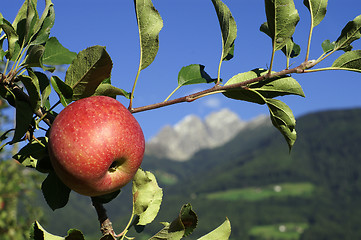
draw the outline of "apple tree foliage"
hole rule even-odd
[[[26,167],[32,168],[47,175],[41,186],[43,194],[50,208],[54,210],[66,206],[71,190],[62,183],[52,169],[47,150],[47,133],[57,113],[53,110],[60,104],[65,107],[72,102],[92,95],[121,96],[129,99],[129,111],[133,113],[145,111],[183,102],[191,102],[209,95],[218,93],[235,100],[245,101],[263,105],[269,109],[271,121],[284,137],[290,150],[296,141],[296,121],[291,109],[279,97],[287,95],[296,95],[304,97],[304,92],[294,76],[298,74],[330,70],[341,70],[361,72],[361,50],[354,50],[351,44],[361,37],[361,15],[352,20],[341,30],[338,38],[333,41],[326,39],[321,46],[323,53],[316,59],[309,59],[312,35],[315,28],[325,17],[328,1],[324,0],[303,0],[304,7],[308,9],[310,24],[305,55],[302,60],[300,46],[292,40],[300,17],[293,0],[264,0],[266,18],[264,23],[260,24],[260,30],[271,39],[271,58],[268,69],[256,67],[248,71],[236,74],[224,82],[221,77],[221,69],[224,62],[232,59],[234,55],[237,26],[230,10],[222,0],[211,0],[219,21],[222,42],[217,75],[213,79],[205,70],[205,66],[198,64],[191,64],[180,69],[178,76],[178,86],[163,102],[133,108],[134,93],[141,71],[150,66],[157,54],[159,46],[159,34],[163,26],[163,20],[151,0],[134,0],[135,15],[139,29],[140,61],[133,87],[130,92],[113,86],[111,81],[112,61],[104,46],[93,46],[76,53],[66,49],[50,32],[54,24],[55,16],[54,6],[51,0],[45,0],[45,7],[41,16],[37,10],[37,0],[25,0],[12,23],[0,15],[0,59],[4,65],[0,73],[0,100],[5,101],[16,109],[15,126],[1,135],[1,148],[21,142],[25,145],[12,157]],[[122,233],[115,234],[107,217],[103,205],[117,197],[119,191],[105,196],[91,198],[100,220],[103,216],[106,221],[101,221],[102,239],[124,239],[131,226],[138,230],[153,221],[159,211],[163,193],[152,173],[140,168],[133,180],[133,207],[130,220]],[[164,227],[150,239],[181,239],[190,235],[197,226],[197,217],[190,204],[185,204],[172,222],[163,222]],[[84,239],[83,235],[79,230],[71,229],[65,237],[55,236],[43,229],[39,222],[34,222],[31,231],[31,240]],[[193,84],[212,84],[208,89],[183,97],[172,99],[173,93],[183,86]],[[231,233],[230,221],[226,219],[224,223],[200,239],[228,239]],[[279,70],[274,69],[274,56],[277,51],[283,51],[286,61],[286,68]],[[333,62],[329,67],[317,68],[318,64],[338,51],[342,51],[340,56],[334,58]],[[57,66],[67,66],[64,80],[57,76],[55,71]],[[291,67],[290,59],[301,59],[296,67]],[[56,92],[57,100],[49,99],[52,91]]]

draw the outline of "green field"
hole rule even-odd
[[[304,232],[304,230],[308,228],[308,224],[306,223],[288,223],[284,224],[277,224],[273,225],[257,226],[252,228],[249,233],[250,238],[256,240],[266,240],[270,239],[275,240],[298,240],[303,232]]]
[[[261,187],[254,187],[235,189],[228,190],[220,192],[216,192],[207,194],[206,198],[210,200],[220,200],[235,201],[240,200],[251,201],[255,201],[262,200],[268,198],[291,197],[310,197],[314,191],[315,187],[313,184],[305,182],[301,183],[286,183],[270,185],[265,186]]]

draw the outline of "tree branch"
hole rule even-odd
[[[103,236],[108,235],[114,236],[116,235],[113,229],[112,224],[110,220],[107,215],[106,210],[103,205],[104,204],[97,202],[94,198],[90,198],[92,199],[92,203],[97,213],[99,222],[100,224],[100,229],[103,235]]]
[[[262,81],[268,79],[294,73],[304,73],[306,69],[313,67],[315,63],[314,61],[305,61],[300,65],[294,68],[290,69],[286,69],[275,73],[271,73],[251,79],[239,83],[223,86],[219,85],[215,85],[214,87],[195,93],[190,95],[170,100],[141,107],[129,109],[131,113],[136,113],[159,108],[185,102],[191,102],[207,95],[224,92],[228,90],[240,88],[246,89],[248,85],[253,83]]]

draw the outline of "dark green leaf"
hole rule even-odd
[[[326,14],[327,10],[327,8],[328,0],[304,0],[304,4],[309,10],[311,15],[311,19],[313,27],[315,27],[320,24],[320,23],[324,18]]]
[[[48,71],[52,72],[56,69],[53,67],[48,67],[43,65],[43,56],[45,49],[45,47],[41,45],[34,45],[30,47],[27,53],[26,60],[24,64],[24,66],[28,68],[31,67],[41,67],[44,71]]]
[[[113,85],[107,83],[103,83],[99,85],[94,94],[94,95],[101,96],[107,96],[115,98],[115,97],[119,95],[124,96],[129,99],[130,97],[130,93],[129,93],[124,90],[113,86]]]
[[[214,82],[215,80],[210,77],[204,70],[205,66],[197,64],[192,64],[181,69],[178,75],[178,84],[179,88],[181,86],[193,84],[206,83]]]
[[[214,230],[206,235],[198,239],[199,240],[216,240],[214,239],[221,240],[228,240],[231,234],[231,225],[229,220],[227,218],[226,221],[224,223]]]
[[[325,53],[327,53],[334,50],[335,48],[335,44],[336,46],[335,42],[330,42],[330,40],[325,40],[321,45],[324,52]]]
[[[267,99],[266,102],[269,108],[270,114],[271,119],[274,126],[282,133],[286,140],[288,144],[290,151],[296,140],[297,136],[295,128],[296,122],[296,121],[293,114],[291,110],[286,104],[279,100],[273,99]]]
[[[41,106],[41,102],[40,91],[39,82],[36,76],[32,71],[30,76],[23,75],[19,76],[19,80],[23,83],[26,89],[29,96],[30,102],[31,107],[33,112],[37,111],[40,107]]]
[[[70,103],[72,102],[73,93],[73,89],[59,78],[60,77],[54,76],[52,76],[50,82],[54,89],[57,93],[63,106],[65,107]]]
[[[350,51],[345,53],[335,60],[335,61],[332,66],[332,67],[337,68],[343,68],[354,71],[361,72],[361,50],[357,50],[353,51]]]
[[[361,36],[361,15],[359,15],[352,21],[348,22],[341,32],[341,33],[338,39],[336,40],[335,45],[335,49],[340,50],[351,50],[351,43],[360,38]]]
[[[167,240],[169,239],[174,240],[178,240],[184,237],[186,237],[190,235],[196,227],[198,219],[190,204],[185,204],[187,205],[183,205],[178,217],[170,224],[168,223],[164,223],[165,227],[163,229],[150,239],[151,240]]]
[[[52,37],[46,41],[44,53],[42,59],[43,64],[52,65],[54,65],[71,64],[74,59],[76,58],[77,54],[74,52],[72,52],[67,49],[60,44],[58,40],[54,37]]]
[[[18,52],[19,54],[20,48],[18,41],[19,39],[18,35],[13,27],[10,22],[9,22],[5,19],[3,17],[0,12],[0,29],[2,29],[4,31],[7,38],[8,44],[8,49],[6,55],[7,59],[11,59],[12,60],[17,57]]]
[[[94,46],[81,51],[77,56],[77,57],[69,67],[66,73],[65,83],[73,88],[73,100],[77,100],[83,98],[88,97],[94,94],[96,90],[103,80],[110,78],[112,66],[112,61],[110,57],[106,51],[104,47],[98,46]]]
[[[187,204],[183,206],[180,213],[180,217],[182,222],[185,229],[184,237],[186,237],[190,235],[194,230],[197,226],[198,220],[198,218],[196,214],[192,209],[192,206],[189,204]]]
[[[295,28],[300,18],[298,12],[295,7],[293,0],[265,0],[265,5],[267,18],[267,22],[270,36],[271,36],[275,52],[276,51],[282,49],[287,43],[292,36],[295,30]]]
[[[58,177],[55,173],[56,172],[51,171],[43,182],[41,188],[42,192],[47,203],[52,210],[55,210],[63,207],[68,203],[69,197],[71,191]]]
[[[114,199],[120,194],[121,190],[117,190],[117,191],[104,195],[95,197],[92,197],[92,200],[99,203],[104,204],[108,203]]]
[[[24,101],[18,100],[16,100],[16,126],[14,136],[12,142],[13,143],[15,143],[21,140],[21,139],[25,134],[28,130],[33,119],[33,112],[32,108],[29,103]]]
[[[288,40],[285,46],[281,49],[284,54],[289,58],[294,58],[300,55],[301,49],[299,45],[295,43],[294,44],[293,38],[292,38]]]
[[[235,21],[228,7],[220,0],[212,0],[212,2],[216,10],[221,29],[222,35],[222,49],[223,47],[222,56],[222,61],[225,60],[229,60],[233,57],[234,47],[234,42],[237,36],[237,26]]]
[[[163,194],[162,189],[159,187],[155,177],[152,173],[147,171],[143,171],[142,169],[139,169],[134,177],[132,190],[133,196],[133,206],[134,214],[139,215],[139,220],[138,225],[145,225],[153,221],[157,215],[159,211],[162,200]]]
[[[39,171],[44,173],[48,172],[52,169],[50,161],[47,150],[47,139],[42,137],[37,139],[40,141],[33,141],[24,146],[18,153],[13,156],[14,159],[18,161],[22,164],[27,167],[35,168]]]
[[[161,17],[159,13],[153,5],[151,0],[134,0],[135,7],[138,26],[139,30],[140,44],[141,51],[140,68],[142,70],[149,66],[154,60],[157,54],[159,46],[159,33],[163,26],[163,22]]]
[[[76,229],[71,229],[68,231],[68,235],[65,238],[65,240],[85,240],[84,236],[82,232]]]

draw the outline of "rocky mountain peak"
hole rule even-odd
[[[177,161],[185,161],[191,158],[193,154],[202,149],[211,148],[223,145],[234,137],[243,129],[255,124],[265,122],[265,116],[260,117],[248,122],[241,120],[238,115],[228,109],[223,109],[219,111],[211,113],[203,120],[199,117],[195,115],[189,115],[185,117],[173,126],[167,125],[154,137],[148,141],[146,148],[146,153],[152,155]]]

